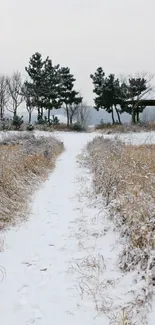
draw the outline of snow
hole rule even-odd
[[[110,320],[105,314],[101,301],[105,301],[105,308],[111,307],[112,312],[117,311],[133,299],[133,288],[138,292],[140,285],[135,283],[135,273],[122,274],[118,268],[117,263],[118,255],[121,249],[119,241],[119,234],[113,230],[113,226],[106,216],[106,210],[98,199],[94,199],[90,191],[91,183],[91,177],[86,170],[78,165],[77,156],[89,141],[98,134],[94,133],[77,133],[55,132],[54,135],[63,141],[65,145],[65,151],[59,158],[55,169],[34,197],[31,206],[31,212],[29,218],[23,223],[7,231],[4,235],[4,249],[1,253],[0,265],[4,276],[0,285],[0,323],[4,325],[28,325],[32,324],[41,325],[61,324],[72,325],[110,325]],[[155,144],[155,132],[143,134],[118,135],[123,140],[137,144],[149,141]],[[94,259],[104,264],[98,270],[90,266],[90,262]],[[52,134],[36,131],[36,136],[44,135],[48,136]],[[153,325],[153,318],[150,313],[149,325]],[[96,298],[98,310],[95,310],[95,302]],[[100,290],[104,283],[106,288]],[[114,137],[112,134],[105,137]],[[115,317],[110,312],[110,317]]]

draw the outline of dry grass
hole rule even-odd
[[[82,164],[90,169],[93,176],[93,184],[95,193],[101,198],[107,207],[107,212],[117,228],[120,230],[120,239],[122,250],[119,256],[118,263],[122,273],[135,270],[137,275],[136,285],[131,293],[132,297],[125,306],[114,311],[110,306],[110,301],[107,300],[108,296],[101,295],[101,291],[98,291],[95,297],[96,310],[108,315],[110,320],[110,325],[124,325],[147,324],[147,314],[150,307],[153,294],[153,285],[155,285],[155,145],[142,145],[138,146],[130,145],[126,145],[116,138],[112,140],[104,138],[101,136],[96,138],[87,145],[87,149],[85,153],[82,157]],[[94,288],[97,288],[97,283],[93,281]],[[86,291],[85,286],[83,285],[81,290]],[[106,302],[108,302],[109,309],[106,309]],[[91,281],[87,281],[90,287]],[[99,304],[103,302],[103,307]]]
[[[17,136],[12,136],[9,140],[9,138],[4,139],[0,144],[0,228],[3,229],[4,227],[17,221],[26,214],[28,198],[32,198],[32,194],[40,181],[47,178],[48,174],[54,167],[57,156],[63,151],[63,144],[58,141],[54,138],[35,138],[32,134],[19,135]]]
[[[134,124],[116,124],[114,125],[109,123],[101,124],[97,125],[95,128],[98,132],[106,134],[121,133],[142,132],[146,132],[155,131],[155,122],[148,122],[146,123],[138,124],[132,125]]]
[[[148,261],[150,257],[150,251],[155,249],[155,145],[143,145],[139,146],[125,145],[117,140],[113,140],[103,139],[103,137],[98,137],[91,142],[87,148],[89,154],[87,158],[87,165],[88,161],[93,173],[94,188],[97,194],[101,194],[109,208],[111,216],[119,227],[121,227],[121,235],[126,239],[126,244],[120,258],[120,265],[123,270],[127,270],[134,269],[135,265],[139,264],[143,270],[146,270],[148,265]]]
[[[35,124],[34,127],[37,131],[38,130],[51,132],[58,131],[72,131],[72,129],[69,125],[68,127],[65,123],[61,123],[57,125],[39,124]]]
[[[103,314],[108,315],[111,309],[112,304],[112,300],[111,296],[108,296],[107,291],[108,287],[114,286],[114,281],[110,279],[105,279],[104,274],[106,267],[105,262],[103,256],[99,254],[97,256],[86,251],[86,257],[81,259],[72,261],[73,264],[70,269],[70,272],[76,273],[77,275],[78,284],[76,288],[82,300],[86,297],[90,297],[94,303],[95,309],[97,313],[96,317]]]

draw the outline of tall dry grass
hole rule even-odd
[[[151,306],[151,301],[153,296],[155,281],[155,145],[142,145],[138,146],[130,145],[126,145],[116,138],[112,140],[99,136],[87,145],[87,149],[85,153],[82,157],[82,163],[92,171],[94,192],[101,197],[104,203],[107,207],[107,212],[114,223],[115,227],[119,229],[120,233],[120,240],[122,249],[119,258],[118,263],[122,273],[134,270],[133,274],[136,274],[136,279],[133,286],[133,296],[127,304],[116,311],[110,308],[110,311],[104,309],[104,313],[109,315],[110,320],[109,325],[147,324],[147,316]],[[102,299],[105,307],[104,299]],[[97,302],[99,302],[98,295]]]
[[[151,253],[155,248],[155,145],[142,145],[140,146],[126,145],[115,139],[115,140],[104,139],[103,137],[98,137],[88,144],[87,149],[88,154],[87,158],[87,162],[93,173],[93,181],[95,192],[103,197],[107,206],[109,206],[110,217],[115,221],[116,225],[120,227],[121,234],[125,239],[125,243],[123,251],[120,257],[120,266],[122,270],[133,270],[138,263],[143,270],[147,269]]]
[[[144,122],[139,124],[113,124],[115,125],[108,123],[102,123],[95,126],[95,128],[98,132],[103,133],[111,134],[118,133],[130,133],[146,132],[155,131],[155,122],[151,122],[152,121],[148,122]]]
[[[0,228],[3,229],[4,227],[17,221],[24,216],[25,216],[27,209],[28,198],[32,198],[34,190],[40,181],[46,179],[48,174],[54,167],[57,156],[63,151],[63,144],[61,143],[53,137],[47,138],[42,137],[40,138],[36,138],[32,135],[24,135],[12,136],[10,139],[8,138],[2,140],[0,144]]]

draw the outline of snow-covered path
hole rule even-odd
[[[25,325],[32,324],[41,325],[62,324],[73,325],[99,324],[99,321],[94,319],[95,313],[92,306],[87,306],[78,312],[77,300],[72,291],[74,287],[74,276],[69,275],[67,271],[69,266],[69,262],[72,257],[76,256],[77,245],[75,236],[70,237],[70,223],[79,217],[79,202],[77,196],[79,184],[76,179],[80,174],[80,170],[77,166],[76,157],[88,140],[92,138],[93,134],[66,134],[64,141],[66,150],[60,157],[57,162],[57,166],[49,179],[36,194],[32,208],[32,212],[28,221],[21,225],[8,231],[5,236],[4,251],[0,255],[0,263],[4,268],[6,272],[4,279],[0,284],[0,324],[7,325]]]
[[[7,325],[53,325],[102,325],[117,324],[115,320],[116,315],[128,302],[133,302],[141,291],[137,277],[137,273],[131,272],[126,274],[121,272],[117,265],[118,255],[122,247],[119,238],[119,234],[113,231],[113,226],[106,217],[105,210],[101,202],[92,197],[89,198],[89,193],[91,177],[84,168],[79,167],[76,160],[78,155],[85,146],[97,134],[89,133],[80,134],[76,133],[60,133],[56,135],[65,143],[65,150],[58,160],[55,169],[40,190],[35,194],[29,218],[22,224],[6,232],[4,240],[4,251],[0,253],[0,276],[5,272],[4,277],[0,283],[0,324]],[[155,134],[151,135],[151,142],[148,134],[134,136],[124,135],[120,138],[137,143],[155,142]],[[149,325],[154,325],[154,313],[149,320]],[[95,305],[101,308],[101,313],[95,310]],[[145,320],[145,309],[143,315],[139,315]],[[78,260],[81,268],[78,270]],[[44,135],[50,136],[46,132]],[[131,313],[133,308],[131,303]],[[106,317],[106,312],[110,318]],[[138,324],[142,324],[141,319]]]

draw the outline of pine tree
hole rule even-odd
[[[105,81],[105,74],[102,68],[100,67],[99,67],[94,74],[95,75],[91,74],[90,77],[92,80],[94,88],[93,91],[96,95],[95,99],[94,97],[95,109],[98,110],[101,108],[104,108],[103,101],[103,96]]]
[[[143,106],[139,105],[139,101],[141,97],[141,96],[147,89],[147,80],[143,78],[129,78],[128,83],[127,90],[127,99],[128,99],[132,102],[128,105],[126,105],[127,110],[132,116],[132,123],[140,122],[139,121],[139,115],[145,108],[145,106]]]
[[[70,108],[75,104],[77,105],[81,103],[82,102],[82,98],[77,91],[74,90],[74,84],[76,80],[73,75],[73,74],[70,73],[70,69],[67,67],[62,67],[60,70],[60,79],[61,77],[60,84],[60,88],[61,100],[64,105],[66,113],[67,113],[67,124],[68,126],[71,122],[72,124],[72,118],[70,115]]]
[[[36,52],[37,53],[33,54],[29,61],[29,66],[25,68],[25,69],[28,74],[31,80],[26,83],[29,84],[29,90],[31,89],[32,94],[33,98],[33,103],[34,107],[37,107],[38,111],[38,119],[43,118],[43,105],[42,98],[44,89],[43,89],[45,74],[44,66],[46,61],[47,60],[43,61],[42,56],[40,53]]]
[[[115,75],[111,74],[107,77],[105,77],[105,74],[102,68],[100,66],[94,74],[90,76],[93,82],[94,89],[93,91],[96,95],[95,100],[94,98],[95,105],[95,109],[99,110],[100,108],[105,110],[112,115],[112,120],[113,124],[115,123],[114,114],[114,110],[115,108],[117,115],[119,124],[120,122],[121,124],[120,113],[119,115],[118,104],[120,108],[121,101],[122,103],[121,89],[119,79],[115,79]]]
[[[52,65],[52,61],[48,58],[47,58],[45,63],[44,72],[45,70],[45,75],[43,89],[43,104],[46,110],[47,108],[48,112],[48,122],[50,122],[50,114],[52,109],[58,109],[60,108],[62,104],[61,95],[60,88],[61,90],[60,83],[60,70],[59,65],[54,66]]]

